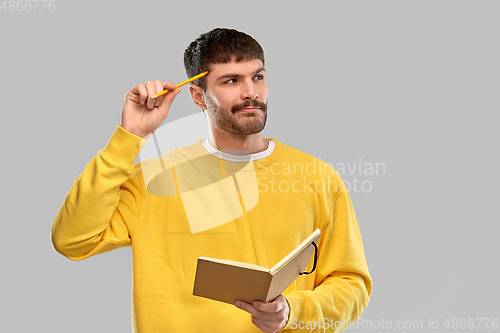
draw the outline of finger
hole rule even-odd
[[[239,308],[247,312],[253,316],[251,317],[254,317],[265,320],[273,320],[276,314],[272,313],[263,312],[258,310],[252,305],[242,301],[237,301],[235,305]]]
[[[156,94],[160,93],[164,90],[163,87],[163,82],[159,80],[157,80],[154,82],[156,89]],[[161,104],[163,100],[163,96],[161,96],[154,99],[155,103],[154,105],[157,106],[161,105]]]
[[[281,312],[274,314],[268,314],[264,313],[264,315],[269,316],[264,318],[252,315],[252,320],[253,322],[271,327],[285,326],[285,325],[288,320],[288,315],[283,312],[285,311],[281,311]]]
[[[279,303],[272,302],[270,303],[265,303],[258,301],[257,301],[253,303],[254,308],[262,312],[271,313],[277,313],[282,310],[282,305]]]
[[[264,312],[273,313],[277,313],[281,311],[284,307],[284,302],[286,302],[285,297],[281,295],[271,302],[267,303],[265,303],[258,301],[254,301],[253,306],[258,310]]]
[[[265,332],[274,332],[269,325],[270,321],[267,321],[257,317],[262,315],[265,314],[261,312],[254,308],[252,305],[242,301],[236,301],[235,306],[251,314],[251,317],[252,323],[262,331]]]
[[[173,87],[175,88],[174,89],[166,94],[162,96],[163,98],[161,105],[157,107],[161,113],[164,117],[166,117],[168,113],[168,111],[172,103],[175,98],[182,90],[182,89]]]
[[[149,81],[145,83],[145,85],[147,92],[147,106],[149,109],[153,109],[155,104],[155,100],[150,98],[157,94],[156,89],[155,82]]]
[[[165,82],[164,85],[164,89],[167,90],[171,91],[175,89],[175,84],[171,82]]]
[[[237,301],[235,304],[235,306],[249,313],[253,316],[258,315],[260,311],[259,311],[252,306],[252,305],[242,301]]]
[[[144,105],[147,98],[147,92],[145,86],[141,83],[137,85],[127,93],[126,98],[127,98],[134,102],[139,104]]]
[[[251,314],[252,322],[253,324],[264,332],[275,332],[285,326],[288,319],[288,314],[284,309],[277,313],[273,313],[263,312],[258,310],[252,305],[238,300],[235,304],[237,307]]]
[[[160,86],[157,84],[162,82],[158,79],[155,83],[155,84],[157,88],[157,93],[159,93],[165,90],[169,91],[165,94],[161,96],[154,99],[155,103],[154,105],[158,107],[162,105],[163,101],[166,96],[167,95],[171,95],[169,101],[163,105],[163,106],[160,111],[163,113],[167,112],[174,98],[180,91],[180,90],[173,93],[171,92],[176,89],[174,84],[171,82],[166,82]]]

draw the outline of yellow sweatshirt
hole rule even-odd
[[[80,260],[124,246],[132,246],[133,276],[132,322],[134,332],[145,333],[172,332],[261,332],[251,322],[250,315],[232,305],[192,295],[197,259],[202,256],[250,263],[270,268],[298,245],[318,227],[322,232],[318,245],[317,269],[311,275],[302,275],[284,292],[291,309],[288,324],[283,331],[304,332],[333,332],[330,327],[344,328],[359,318],[369,301],[372,285],[364,254],[362,241],[350,197],[338,174],[330,165],[312,156],[285,145],[274,139],[275,149],[269,156],[249,163],[226,161],[207,153],[200,141],[191,146],[175,149],[161,164],[148,161],[134,165],[135,160],[146,141],[118,126],[104,149],[93,158],[73,184],[52,226],[52,243],[58,252],[72,260]],[[155,181],[166,182],[167,193],[155,193]],[[166,170],[166,179],[157,175]]]

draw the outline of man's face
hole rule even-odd
[[[207,110],[212,121],[216,127],[225,132],[240,135],[249,135],[261,132],[265,126],[267,115],[267,109],[268,87],[265,78],[265,71],[262,61],[258,59],[249,61],[233,62],[210,65],[209,74],[206,78],[207,87],[205,95],[205,99]]]

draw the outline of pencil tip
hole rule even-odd
[[[149,99],[156,99],[157,98],[156,94],[155,96],[153,96]]]

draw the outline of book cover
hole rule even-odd
[[[244,301],[250,304],[257,300],[264,302],[270,302],[282,293],[307,267],[312,256],[317,254],[315,249],[321,233],[320,229],[316,229],[313,233],[286,256],[270,269],[253,264],[205,257],[199,257],[197,265],[193,295],[233,304],[238,300]]]

